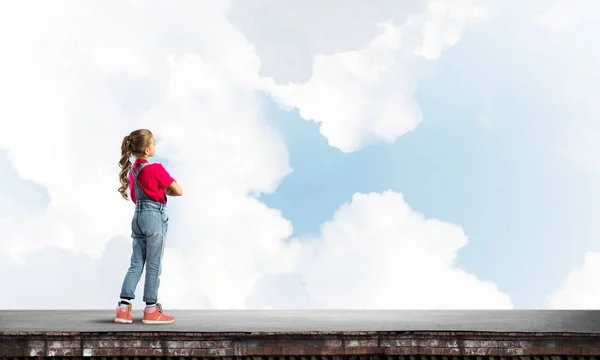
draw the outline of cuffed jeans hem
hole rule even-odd
[[[129,294],[121,293],[120,296],[121,299],[127,299],[131,300],[135,299],[135,295],[131,294]]]

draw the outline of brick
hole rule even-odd
[[[457,356],[461,353],[459,348],[443,348],[442,351],[442,355],[447,356]]]
[[[56,349],[48,350],[46,355],[52,357],[57,356],[61,356],[70,357],[81,356],[81,352],[79,349],[67,348],[58,348]]]
[[[233,349],[229,348],[222,348],[220,349],[216,349],[217,351],[217,356],[223,357],[226,356],[233,356]],[[279,349],[277,349],[275,354],[278,355],[282,354],[281,353],[281,350]]]
[[[247,348],[263,348],[264,346],[263,342],[258,340],[244,340],[240,345]]]
[[[302,347],[307,348],[319,348],[326,347],[325,342],[324,340],[316,340],[312,339],[308,340],[309,339],[302,341]],[[279,342],[271,344],[269,344],[269,347],[274,347],[279,346]]]
[[[264,352],[265,348],[255,348],[257,349],[253,349],[252,355],[255,356],[259,356],[263,354],[264,354]],[[204,349],[207,351],[208,351],[208,349]]]
[[[411,340],[409,339],[396,339],[394,340],[381,340],[380,342],[380,346],[383,347],[407,347],[411,346]]]
[[[546,347],[541,347],[539,350],[539,354],[544,355],[548,355],[552,353],[551,349]]]
[[[470,347],[472,348],[466,348],[462,349],[461,354],[461,355],[472,356],[483,356],[487,355],[488,351],[488,348],[476,348]]]
[[[99,341],[93,340],[84,340],[82,345],[84,348],[88,348],[92,349],[95,348],[99,348]]]
[[[346,355],[356,360],[365,359],[371,355],[432,355],[449,357],[462,355],[504,357],[527,356],[546,356],[551,360],[559,360],[555,355],[563,355],[575,357],[600,355],[598,334],[545,334],[541,337],[534,334],[518,333],[512,337],[505,333],[474,333],[470,335],[463,332],[396,332],[378,333],[376,337],[370,332],[329,333],[325,335],[315,332],[267,335],[238,333],[234,335],[226,334],[192,333],[186,335],[174,333],[129,333],[118,335],[114,333],[86,333],[76,336],[71,333],[51,336],[47,334],[16,332],[12,335],[0,334],[0,350],[6,357],[23,356],[40,357],[50,354],[67,357],[94,356],[100,357],[121,356],[154,357],[166,356],[180,357],[192,356],[193,350],[203,350],[198,357],[213,358],[224,358],[238,356],[256,357],[263,354],[271,360],[279,360],[278,356],[289,356],[299,360],[308,360],[312,357],[328,356],[333,360],[341,360],[340,355]],[[227,340],[227,336],[235,336],[235,340]]]
[[[149,348],[154,349],[159,349],[163,347],[162,344],[163,343],[159,340],[149,340],[147,344]]]
[[[102,356],[124,356],[127,354],[128,348],[102,348],[104,349],[100,349]],[[139,349],[137,348],[131,348],[134,355]]]
[[[158,357],[162,357],[163,355],[163,350],[161,349],[153,349],[152,351],[152,355],[150,356]]]
[[[186,348],[207,348],[216,347],[216,342],[214,341],[184,341],[183,343],[183,347]]]
[[[345,353],[345,348],[341,347],[339,348],[334,348],[334,355],[344,355]]]
[[[188,357],[193,351],[192,349],[178,348],[170,348],[165,350],[165,356],[168,357]]]
[[[137,340],[132,340],[130,343],[130,347],[140,348],[143,347],[148,347],[148,343],[147,341]]]
[[[31,357],[40,357],[45,355],[45,352],[43,348],[30,348],[29,355]],[[2,351],[1,349],[0,352]]]
[[[498,342],[496,341],[481,341],[481,347],[492,348],[497,348],[498,346]]]
[[[61,349],[63,346],[63,342],[61,341],[52,341],[47,343],[49,344],[47,345],[48,349]]]
[[[184,347],[184,343],[181,341],[166,341],[165,343],[165,347],[169,349],[180,349]]]
[[[459,347],[459,343],[458,340],[446,340],[442,345],[442,347],[449,348],[455,348]]]
[[[477,348],[476,353],[476,355],[481,356],[489,355],[488,354],[489,348],[479,347],[481,348]]]
[[[356,355],[363,355],[370,354],[379,353],[379,348],[375,347],[355,347],[357,348],[353,348],[353,354]]]
[[[4,356],[15,357],[19,357],[26,356],[27,352],[27,351],[21,348],[15,348],[13,349],[6,349],[6,354],[8,354]]]
[[[477,348],[481,346],[481,342],[477,340],[465,340],[463,344],[463,347],[468,348]]]
[[[153,357],[156,350],[157,349],[146,348],[144,349],[139,349],[143,351],[143,354],[140,356]]]
[[[420,353],[426,355],[433,355],[433,349],[428,347],[425,347],[420,349]]]
[[[525,340],[521,340],[519,341],[515,341],[514,344],[517,347],[525,349],[529,349],[534,348],[536,347],[534,343],[530,341]]]
[[[117,347],[114,340],[102,340],[98,342],[98,347],[103,348],[110,348],[119,347],[118,345]]]
[[[395,347],[393,348],[388,348],[384,349],[384,353],[387,355],[408,355],[409,353],[410,348],[406,347]]]
[[[378,346],[378,340],[346,340],[345,345],[347,347],[374,347]]]
[[[45,342],[41,340],[30,340],[28,343],[28,347],[31,348],[42,348],[45,346]]]
[[[324,342],[324,346],[328,348],[335,347],[342,347],[343,345],[343,341],[341,340],[327,340]]]
[[[212,356],[209,351],[209,349],[192,349],[191,352],[191,356],[198,357],[207,357]],[[249,353],[248,355],[250,355]]]

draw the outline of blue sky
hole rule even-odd
[[[596,222],[598,191],[588,172],[559,157],[552,146],[565,115],[556,112],[565,111],[560,92],[551,88],[561,85],[560,75],[556,76],[556,67],[563,69],[565,78],[572,76],[561,57],[549,58],[553,42],[563,45],[578,38],[577,34],[556,40],[545,46],[534,46],[545,35],[542,29],[532,36],[517,40],[528,25],[513,20],[514,12],[466,31],[459,44],[447,51],[419,85],[416,96],[425,118],[417,129],[389,144],[380,143],[354,153],[344,153],[327,145],[326,139],[319,133],[318,124],[302,120],[296,111],[285,112],[267,103],[270,122],[285,134],[293,173],[286,178],[276,192],[262,197],[269,206],[280,209],[294,225],[294,234],[317,233],[322,223],[329,220],[339,204],[350,201],[354,192],[381,192],[389,189],[403,193],[411,208],[425,215],[461,225],[470,239],[468,245],[459,252],[458,265],[484,279],[498,283],[501,290],[510,293],[517,308],[545,308],[548,304],[548,295],[559,287],[569,270],[581,262],[582,254],[590,250],[598,250]],[[477,118],[482,111],[490,117],[491,125],[482,124]]]

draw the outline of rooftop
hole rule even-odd
[[[134,309],[134,323],[126,325],[113,323],[114,310],[0,310],[0,333],[13,332],[139,332],[150,331],[173,332],[252,333],[347,332],[427,331],[492,332],[600,333],[600,311],[550,310],[496,310],[451,311],[363,310],[352,311],[314,310],[210,310],[194,311],[184,310],[164,311],[176,317],[176,323],[169,325],[152,326],[141,323],[141,309]]]

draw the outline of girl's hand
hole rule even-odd
[[[171,196],[173,195],[172,190],[171,188],[166,188],[165,191],[165,195]]]

